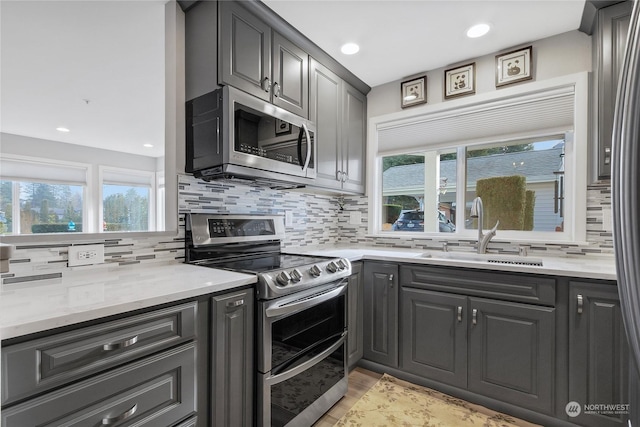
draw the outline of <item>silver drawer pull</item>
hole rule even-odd
[[[140,336],[136,335],[132,337],[118,342],[105,344],[103,346],[103,350],[108,351],[124,348],[128,347],[137,343]]]
[[[584,304],[583,300],[583,296],[580,294],[578,294],[577,297],[577,312],[578,314],[582,314],[583,312],[583,304]]]
[[[462,321],[463,306],[458,306],[457,309],[457,321],[460,322]]]
[[[390,274],[388,278],[389,282],[389,286],[392,287],[394,286],[394,274]]]
[[[472,324],[475,325],[477,324],[477,315],[478,311],[477,309],[473,309],[472,312]]]
[[[238,299],[240,300],[231,301],[227,302],[226,306],[230,308],[232,308],[244,305],[244,299]]]
[[[136,404],[128,410],[117,416],[113,417],[104,417],[102,420],[102,425],[111,425],[123,420],[124,420],[134,415],[138,408],[138,404]]]

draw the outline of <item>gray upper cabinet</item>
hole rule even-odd
[[[371,361],[394,367],[398,367],[398,268],[397,264],[376,263],[366,262],[364,269],[364,338],[364,358]]]
[[[625,1],[598,10],[596,23],[593,34],[594,82],[593,94],[595,102],[594,106],[592,136],[595,143],[597,162],[597,179],[609,179],[611,174],[611,141],[616,94],[619,74],[622,66],[633,1]]]
[[[354,193],[363,194],[365,189],[366,117],[366,96],[350,85],[330,70],[312,58],[310,62],[310,119],[316,123],[317,131],[316,135],[318,148],[316,185],[325,188]]]
[[[242,6],[239,2],[227,1],[219,1],[218,79],[220,84],[228,84],[281,107],[293,113],[308,118],[308,54],[276,32],[265,22]]]
[[[363,299],[364,283],[361,262],[354,262],[352,265],[352,274],[349,278],[348,287],[348,320],[347,324],[348,336],[348,344],[347,363],[349,367],[354,367],[357,362],[363,357]]]
[[[231,292],[212,298],[212,328],[210,337],[212,348],[211,387],[211,398],[210,403],[212,426],[250,426],[254,423],[252,418],[253,408],[253,341],[254,293],[252,289],[235,292]]]
[[[628,390],[629,368],[627,344],[616,286],[574,281],[570,283],[569,318],[569,400],[577,402],[582,406],[590,404],[625,404],[629,402]],[[627,415],[618,414],[582,413],[570,420],[584,426],[601,427],[626,426]]]

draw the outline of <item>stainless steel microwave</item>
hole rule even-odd
[[[197,177],[208,180],[224,177],[234,177],[270,183],[277,187],[287,186],[298,187],[311,184],[316,175],[315,158],[316,160],[315,127],[312,122],[239,90],[229,86],[224,87],[196,98],[186,103],[186,172],[192,173]]]

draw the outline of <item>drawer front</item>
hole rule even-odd
[[[2,404],[5,405],[91,374],[170,347],[194,338],[196,334],[196,301],[130,317],[26,342],[2,348]]]
[[[12,407],[2,410],[2,426],[9,427],[42,426],[50,427],[59,426],[72,427],[105,425],[168,426],[173,425],[195,413],[195,343],[191,343],[135,362],[115,370],[41,396]]]
[[[544,305],[555,306],[555,294],[556,280],[552,278],[527,274],[509,273],[445,267],[412,266],[403,265],[400,274],[401,286],[456,293],[474,296],[481,296],[496,299]]]

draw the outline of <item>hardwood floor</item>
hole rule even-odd
[[[383,376],[381,374],[358,367],[349,373],[349,386],[346,395],[312,426],[316,427],[327,427],[334,426],[341,417]]]

